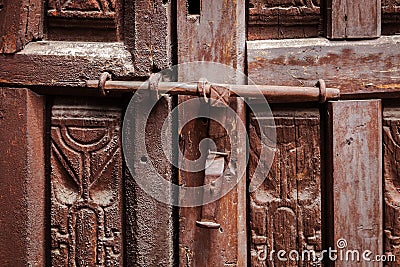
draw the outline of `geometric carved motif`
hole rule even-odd
[[[399,110],[391,111],[385,109],[385,113],[389,116],[384,118],[383,135],[384,169],[384,194],[385,198],[384,213],[385,218],[384,237],[385,253],[396,255],[396,262],[388,262],[387,266],[400,266],[400,114]]]
[[[78,17],[87,18],[115,18],[116,0],[48,0],[48,10],[47,12],[49,16],[58,17],[69,17],[80,18]]]
[[[55,104],[52,110],[51,129],[51,230],[52,245],[51,256],[53,266],[119,266],[123,264],[122,221],[122,164],[120,138],[121,110],[112,106],[89,105],[85,103],[67,103]]]
[[[383,13],[395,13],[400,11],[400,1],[398,0],[382,0],[382,9]]]
[[[384,24],[395,24],[393,25],[396,30],[393,32],[389,31],[389,32],[384,34],[398,34],[399,32],[400,13],[400,0],[382,0],[382,17],[383,31],[385,32],[387,26]]]
[[[300,254],[305,250],[314,250],[317,256],[322,249],[321,232],[321,175],[320,168],[321,164],[320,151],[320,122],[318,110],[309,110],[300,112],[279,110],[274,112],[274,116],[276,128],[276,150],[273,162],[268,173],[268,167],[261,168],[258,173],[254,173],[260,155],[261,147],[269,144],[262,144],[259,135],[259,129],[255,120],[251,117],[249,126],[250,140],[250,151],[249,172],[256,177],[266,177],[264,183],[254,192],[250,196],[250,204],[251,266],[315,266],[319,263],[306,260],[297,262],[289,260],[285,262],[279,261],[276,256],[271,261],[269,253],[273,251],[285,250],[288,254],[291,250],[297,250]],[[268,128],[262,131],[268,132]],[[262,160],[259,164],[263,164]]]
[[[284,16],[293,16],[301,18],[301,16],[315,15],[319,16],[320,12],[320,0],[275,0],[271,1],[261,0],[250,0],[250,8],[249,13],[252,22],[254,20],[263,21],[267,23],[270,21],[275,21],[272,17],[279,17],[284,22],[288,19]]]
[[[317,36],[322,29],[322,18],[320,10],[320,0],[249,0],[249,16],[248,25],[249,39],[253,40],[262,39],[300,38],[313,37]]]

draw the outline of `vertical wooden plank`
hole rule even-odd
[[[144,192],[134,181],[134,175],[140,175],[146,177],[153,175],[139,158],[135,163],[135,173],[125,172],[126,230],[126,265],[131,266],[174,266],[174,235],[172,207],[159,202]],[[172,1],[158,0],[146,0],[142,1],[124,0],[124,22],[123,29],[124,41],[132,55],[133,64],[136,77],[148,77],[151,73],[160,71],[171,66],[172,61],[171,26],[173,19],[171,12]],[[154,145],[145,148],[134,145],[134,151],[147,151],[152,157],[152,161],[157,163],[157,169],[165,175],[166,179],[172,179],[172,167],[165,159],[164,153],[161,149],[160,131],[166,117],[172,107],[171,99],[165,99],[159,102],[150,117],[146,118],[139,116],[135,119],[135,125],[139,126],[150,125],[146,130],[146,136],[141,136],[141,131],[135,130],[136,138],[141,138]],[[166,122],[167,128],[172,133],[172,122]],[[135,111],[140,115],[140,110]]]
[[[383,130],[383,137],[384,183],[384,197],[385,201],[384,206],[384,236],[385,254],[396,256],[395,260],[387,261],[387,266],[400,266],[400,249],[399,245],[400,237],[400,210],[399,181],[400,177],[399,166],[400,138],[399,134],[400,124],[400,109],[397,107],[389,107],[384,109]]]
[[[132,173],[127,173],[125,180],[126,218],[126,222],[127,266],[147,267],[148,266],[163,266],[167,267],[174,266],[174,243],[173,239],[175,235],[173,212],[173,207],[164,203],[162,203],[145,192],[137,185],[133,178],[138,175],[151,179],[154,174],[147,165],[152,163],[160,175],[161,174],[168,180],[172,182],[172,167],[163,151],[163,145],[167,145],[170,149],[166,149],[166,153],[172,153],[172,123],[171,119],[167,117],[171,110],[172,106],[172,102],[171,98],[163,97],[156,105],[148,118],[142,116],[144,103],[140,103],[141,99],[135,97],[134,114],[138,114],[133,118],[135,127],[133,136],[137,139],[146,140],[147,147],[141,147],[132,139],[135,158],[133,163],[134,169]],[[147,151],[150,158],[143,159],[139,151]],[[161,139],[161,135],[163,124],[165,124],[165,139]],[[141,127],[145,127],[145,131],[146,135],[144,137]],[[165,192],[170,192],[171,188],[164,188]],[[132,116],[132,114],[126,114],[126,116]],[[155,187],[160,185],[154,184]]]
[[[171,1],[159,0],[154,1],[150,0],[138,1],[126,0],[124,8],[124,40],[133,56],[135,71],[135,76],[148,77],[151,73],[165,69],[171,65],[171,23],[172,19],[171,12]]]
[[[44,141],[44,110],[45,106],[43,98],[26,89],[0,88],[0,143],[0,178],[1,182],[0,191],[0,240],[0,261],[2,266],[45,266],[45,170]]]
[[[38,0],[4,0],[0,2],[0,53],[13,53],[23,49],[26,43],[36,39],[42,38],[43,30],[43,5],[44,1]]]
[[[245,1],[241,0],[227,1],[222,0],[212,1],[197,1],[177,0],[177,13],[178,63],[198,61],[207,61],[225,64],[243,72],[244,68],[245,46]],[[233,190],[217,202],[216,220],[221,223],[221,229],[214,230],[197,227],[195,223],[201,216],[201,207],[179,209],[179,265],[184,266],[247,266],[246,207],[246,179],[242,179]],[[181,134],[180,144],[186,158],[193,160],[199,156],[199,142],[207,136],[207,129],[200,119],[187,123]],[[239,123],[236,118],[227,117],[226,122],[231,128],[231,135],[238,137],[234,140],[229,140],[226,131],[216,143],[218,151],[225,151],[224,144],[231,142],[231,156],[239,162],[243,162],[244,153],[240,151],[244,144],[241,138],[245,134],[238,131],[236,125]],[[180,171],[179,183],[189,187],[203,185],[204,172],[193,173]],[[178,73],[180,81],[190,81],[199,79],[199,69],[181,66]],[[245,81],[242,75],[234,77],[219,77],[215,73],[212,82],[223,82],[243,84]],[[245,108],[241,99],[231,101],[231,107],[235,109],[239,117],[243,122],[245,117]],[[196,113],[196,110],[180,110],[185,113]],[[179,101],[183,102],[186,98],[181,96]],[[199,5],[199,9],[194,8],[190,5]],[[242,178],[233,175],[232,179],[238,179]]]
[[[327,29],[326,33],[328,38],[335,39],[347,39],[370,38],[380,37],[381,33],[381,0],[354,1],[352,0],[328,0],[326,5]]]
[[[383,217],[382,212],[382,109],[380,100],[362,100],[358,101],[346,101],[330,102],[328,108],[329,138],[329,158],[327,167],[328,191],[331,196],[329,218],[333,230],[330,242],[331,247],[339,248],[337,242],[341,239],[346,240],[347,244],[343,249],[344,253],[349,250],[359,250],[361,259],[363,251],[368,250],[372,251],[372,256],[381,255],[383,251],[382,238],[383,229],[382,224]],[[382,266],[382,262],[352,261],[346,261],[344,256],[343,261],[337,260],[334,266]]]
[[[276,128],[277,143],[275,157],[270,170],[265,169],[260,173],[254,173],[258,163],[261,149],[264,145],[260,140],[258,124],[255,117],[251,117],[249,129],[250,135],[250,146],[251,150],[249,168],[250,177],[259,176],[267,177],[262,186],[250,195],[251,266],[313,266],[313,259],[280,261],[276,255],[270,254],[274,251],[284,250],[288,253],[292,250],[296,250],[301,254],[305,250],[313,250],[317,254],[321,252],[322,248],[321,236],[323,235],[321,227],[321,194],[320,117],[318,109],[307,109],[297,110],[280,108],[273,110]]]

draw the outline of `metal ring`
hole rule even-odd
[[[104,91],[106,83],[106,82],[112,78],[111,74],[107,72],[103,72],[100,76],[98,86],[98,88],[101,94],[105,96],[106,94],[105,89]]]
[[[327,100],[327,93],[326,84],[324,80],[323,79],[319,79],[317,83],[317,85],[319,88],[319,102],[321,103],[325,103]]]
[[[202,96],[205,103],[208,103],[209,101],[209,96],[211,91],[211,87],[206,78],[201,78],[197,84],[197,89],[199,96]]]

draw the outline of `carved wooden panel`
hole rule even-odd
[[[66,101],[57,101],[52,109],[51,128],[51,231],[52,243],[51,249],[52,265],[57,266],[118,266],[122,265],[122,176],[122,165],[120,141],[121,110],[109,105],[95,105],[91,103]]]
[[[122,35],[121,30],[121,11],[120,1],[116,0],[47,0],[47,39],[53,40],[84,41],[118,41]]]
[[[390,254],[394,254],[396,257],[396,262],[388,263],[388,266],[399,266],[400,262],[400,163],[399,159],[400,147],[400,109],[385,109],[384,113],[383,128],[383,150],[384,156],[383,160],[384,168],[384,196],[385,201],[384,208],[384,235],[385,253]]]
[[[116,0],[48,0],[48,8],[47,13],[49,16],[62,17],[66,17],[99,18],[114,18],[116,9]]]
[[[250,201],[251,266],[312,266],[312,261],[299,262],[291,261],[286,262],[278,261],[276,254],[271,262],[270,256],[271,250],[284,250],[288,253],[292,250],[302,251],[307,250],[321,251],[321,199],[320,182],[321,178],[320,167],[321,163],[320,152],[320,124],[319,113],[317,108],[305,111],[274,111],[276,127],[277,145],[274,161],[268,174],[266,168],[260,173],[255,173],[256,176],[266,176],[266,180],[258,190],[251,194]],[[250,143],[251,151],[249,169],[251,176],[254,172],[262,145],[258,136],[259,130],[253,117],[250,121]]]
[[[382,0],[382,33],[387,35],[398,34],[400,33],[400,1],[398,0]]]
[[[320,0],[275,0],[271,1],[267,0],[250,0],[249,7],[248,40],[271,39],[294,38],[316,37],[320,34],[322,27],[322,18],[320,12]]]

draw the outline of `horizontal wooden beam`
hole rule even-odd
[[[24,86],[34,85],[59,86],[80,86],[88,79],[97,79],[102,72],[111,70],[114,77],[126,78],[135,76],[132,58],[131,54],[126,50],[124,44],[115,42],[109,43],[64,42],[52,41],[42,41],[28,44],[21,52],[15,54],[9,55],[0,54],[0,83],[5,83]]]
[[[328,87],[340,88],[342,98],[363,98],[367,95],[380,98],[380,94],[395,96],[400,93],[400,56],[398,49],[400,42],[400,36],[387,36],[375,40],[353,41],[332,41],[322,38],[279,40],[257,41],[248,41],[248,71],[250,80],[258,84],[264,84],[294,86],[314,86],[315,80],[324,79]]]

